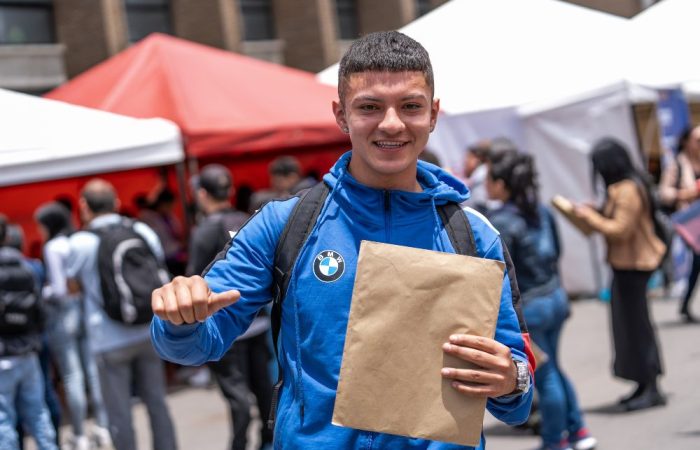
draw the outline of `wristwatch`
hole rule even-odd
[[[513,361],[516,368],[517,373],[516,380],[516,386],[514,391],[510,395],[517,395],[522,394],[528,391],[530,387],[531,377],[528,368],[528,364],[525,362],[514,358]]]

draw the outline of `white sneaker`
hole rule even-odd
[[[597,441],[593,436],[589,436],[574,442],[572,444],[574,450],[594,450],[597,445]]]
[[[105,450],[109,450],[113,449],[113,443],[108,429],[103,427],[95,426],[92,430],[92,436],[98,448]]]
[[[84,436],[75,436],[71,437],[65,445],[62,445],[62,450],[90,450],[90,441],[88,437],[83,435]]]

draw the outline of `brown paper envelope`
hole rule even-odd
[[[440,372],[443,367],[467,368],[471,364],[443,353],[442,346],[453,333],[465,333],[493,338],[500,304],[504,264],[498,261],[379,243],[363,241],[361,245],[332,424],[340,426],[474,446],[479,444],[486,401],[465,396],[456,392],[449,381],[443,379]]]

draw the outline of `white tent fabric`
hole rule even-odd
[[[0,142],[0,186],[6,186],[39,181],[176,163],[185,159],[179,128],[171,122],[163,119],[137,119],[0,89],[0,122],[3,130]]]
[[[629,80],[646,86],[663,88],[668,87],[678,87],[689,82],[700,82],[700,67],[697,56],[698,19],[700,18],[700,0],[665,0],[655,4],[630,20],[629,41],[626,59],[628,64],[625,74]]]

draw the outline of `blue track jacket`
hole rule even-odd
[[[280,344],[284,381],[280,397],[275,432],[274,449],[465,449],[459,445],[364,431],[332,425],[331,420],[342,357],[360,243],[364,240],[449,252],[454,251],[435,207],[450,201],[461,203],[469,197],[468,188],[439,167],[419,161],[417,175],[423,193],[374,189],[360,184],[347,170],[351,155],[348,151],[323,178],[330,188],[330,193],[309,238],[300,252],[283,305]],[[247,329],[260,309],[271,301],[272,268],[277,241],[298,198],[268,203],[237,233],[227,248],[209,268],[204,278],[215,293],[237,288],[242,294],[238,302],[219,311],[204,323],[178,326],[155,317],[152,324],[152,338],[156,349],[162,358],[184,365],[199,365],[221,357],[237,337]],[[513,357],[528,360],[529,341],[519,316],[519,307],[506,269],[504,274],[501,303],[495,339],[511,348]],[[478,213],[468,209],[464,211],[472,227],[479,257],[504,261],[504,252],[498,232]],[[489,399],[486,407],[495,417],[508,424],[523,423],[529,414],[532,390],[512,398]],[[344,258],[344,271],[335,281],[327,281],[337,274],[335,264],[314,270],[315,259],[321,252],[332,250]],[[484,449],[483,434],[479,448]]]

